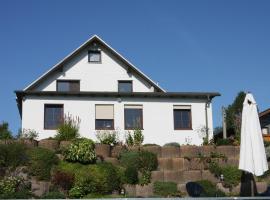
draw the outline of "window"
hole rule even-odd
[[[44,109],[44,129],[57,129],[59,125],[63,122],[63,105],[61,104],[45,104]]]
[[[125,105],[124,111],[125,125],[125,129],[143,129],[143,109],[142,105]]]
[[[191,106],[174,106],[174,129],[177,130],[185,130],[192,129],[191,112]]]
[[[88,62],[93,62],[100,63],[101,61],[101,51],[97,50],[92,50],[88,51]]]
[[[114,109],[113,105],[96,105],[95,109],[96,115],[95,124],[96,130],[105,130],[105,129],[109,130],[113,130],[114,128]]]
[[[132,85],[132,81],[118,81],[118,92],[132,92],[133,88]]]
[[[57,91],[65,92],[72,91],[80,91],[80,82],[77,80],[57,80]]]

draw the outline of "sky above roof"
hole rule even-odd
[[[0,0],[0,67],[1,71],[0,86],[1,103],[0,108],[0,121],[8,121],[12,131],[16,134],[20,126],[20,118],[16,104],[14,91],[24,88],[55,64],[79,46],[92,35],[96,34],[152,79],[157,82],[167,91],[193,92],[216,91],[223,95],[214,99],[213,111],[215,127],[221,125],[221,106],[226,106],[231,103],[239,91],[251,91],[254,95],[261,112],[270,107],[269,80],[270,68],[270,25],[270,1],[235,1],[219,0],[206,1],[151,0],[145,1],[141,0],[131,1],[121,0],[109,1],[104,0],[94,1],[75,0],[71,1],[59,1]]]

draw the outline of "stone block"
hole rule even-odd
[[[164,171],[152,171],[151,174],[151,180],[152,182],[159,181],[163,182],[164,180]]]
[[[190,159],[185,159],[185,165],[184,169],[187,170],[200,170],[204,168],[203,163],[199,158],[192,158]]]
[[[60,149],[67,149],[72,142],[70,141],[61,141],[60,144]]]
[[[48,192],[49,192],[49,190],[51,183],[46,181],[37,181],[36,179],[32,179],[31,182],[31,192],[35,195],[39,197],[40,197],[44,194]]]
[[[234,158],[235,156],[235,147],[233,146],[228,146],[224,145],[226,146],[218,146],[216,149],[217,153],[219,153],[223,154],[229,158]]]
[[[187,158],[191,158],[198,157],[198,156],[200,152],[199,147],[197,146],[191,145],[187,145],[185,146],[181,146],[180,149],[180,157]]]
[[[177,186],[177,190],[180,191],[183,196],[187,196],[188,194],[187,190],[186,189],[186,184],[184,183],[178,183]]]
[[[201,155],[206,156],[210,156],[211,154],[211,152],[216,152],[216,148],[214,146],[210,145],[206,146],[203,146],[199,147],[199,153],[200,151]]]
[[[45,148],[50,150],[55,151],[59,149],[59,142],[58,140],[50,139],[42,139],[44,140],[40,140],[38,143],[38,146],[42,148]]]
[[[130,197],[135,197],[136,195],[136,187],[137,186],[133,185],[126,184],[123,186],[126,194],[127,195]]]
[[[233,166],[237,167],[239,163],[239,160],[233,157],[230,157],[226,160],[219,159],[219,163],[222,167],[222,165],[225,166]]]
[[[235,146],[235,158],[238,158],[239,160],[240,154],[240,146]]]
[[[115,145],[117,146],[113,146],[111,150],[111,157],[118,158],[120,156],[121,152],[125,150],[126,149],[125,146],[119,145]]]
[[[180,149],[179,147],[171,146],[165,146],[161,148],[162,155],[160,155],[164,158],[173,158],[180,157]]]
[[[233,187],[231,191],[231,194],[235,196],[239,196],[240,194],[241,186],[240,182],[238,185]]]
[[[106,162],[110,163],[114,165],[118,165],[119,164],[119,160],[116,158],[109,157],[105,157],[104,160]]]
[[[220,190],[226,194],[230,194],[230,189],[229,188],[225,188],[222,184],[223,183],[217,183],[216,188]]]
[[[194,181],[198,181],[202,179],[202,175],[201,171],[197,170],[192,170],[188,171],[183,171],[183,182],[187,183],[186,182]]]
[[[163,170],[171,170],[173,169],[172,160],[171,158],[158,158],[158,169]]]
[[[208,170],[202,170],[202,180],[208,180],[212,182],[213,183],[218,183],[219,182],[218,178],[217,178]]]
[[[256,186],[257,190],[258,193],[262,193],[266,191],[268,186],[267,182],[256,182]]]
[[[136,185],[136,197],[149,197],[153,196],[153,184],[150,184],[142,186],[140,185]]]
[[[38,145],[38,141],[36,140],[25,139],[21,139],[20,141],[19,139],[19,142],[25,145],[26,145],[26,146],[31,148],[32,147],[37,147]]]
[[[186,159],[182,158],[172,158],[172,169],[175,170],[184,170],[184,160]]]
[[[110,157],[110,145],[104,144],[96,144],[95,147],[95,151],[96,155],[104,159],[108,157]]]
[[[144,146],[143,149],[145,151],[151,152],[157,155],[157,157],[161,157],[162,155],[161,151],[161,147],[159,146]]]
[[[174,171],[170,170],[168,171],[164,171],[164,182],[173,182],[178,183],[182,182],[183,177],[182,179],[183,172],[181,171]]]

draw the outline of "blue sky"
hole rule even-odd
[[[168,91],[218,91],[223,95],[214,99],[214,126],[221,125],[221,106],[230,104],[240,90],[250,91],[254,94],[261,111],[270,107],[270,55],[270,1],[231,1],[227,0],[199,1],[160,0],[108,1],[104,0],[94,1],[79,0],[69,1],[54,0],[27,1],[0,0],[0,94],[1,98],[0,109],[0,121],[8,121],[12,130],[15,134],[20,126],[20,119],[16,104],[14,90],[22,89],[94,34],[98,35],[119,52]]]

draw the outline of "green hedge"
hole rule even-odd
[[[202,192],[201,197],[224,197],[226,196],[225,193],[217,189],[215,185],[211,182],[207,180],[200,180],[202,181],[197,181],[198,184],[202,186],[203,190],[203,194]]]

